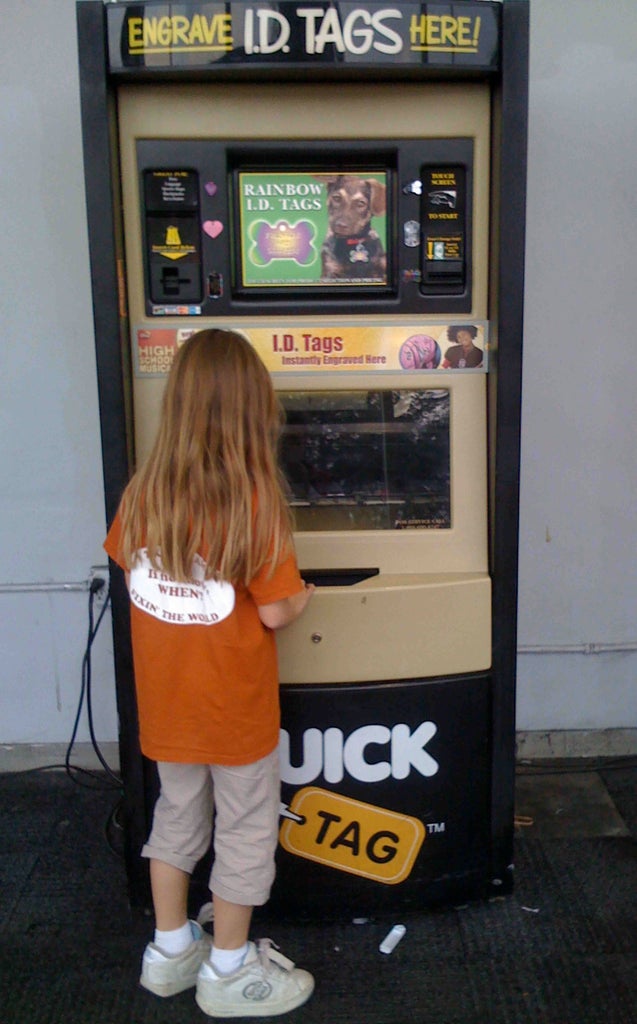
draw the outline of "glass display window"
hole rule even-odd
[[[451,528],[450,463],[450,393],[448,389],[430,388],[426,389],[374,389],[338,391],[292,391],[278,392],[286,417],[281,441],[280,462],[288,485],[298,531],[433,529]]]

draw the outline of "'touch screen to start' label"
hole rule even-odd
[[[307,787],[296,792],[288,809],[302,821],[284,820],[280,830],[280,841],[283,848],[291,854],[315,861],[339,870],[362,876],[386,884],[397,884],[408,877],[425,837],[425,828],[420,820],[314,787]]]

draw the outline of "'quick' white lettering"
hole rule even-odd
[[[322,772],[326,783],[339,784],[346,774],[361,782],[379,782],[391,777],[398,780],[406,779],[413,769],[426,778],[438,773],[439,764],[424,748],[437,732],[437,726],[430,721],[421,723],[413,732],[407,724],[397,724],[392,728],[382,725],[367,725],[354,730],[346,739],[341,729],[332,726],[323,732],[316,728],[307,728],[302,737],[302,764],[292,765],[290,755],[290,736],[286,730],[281,730],[280,745],[281,777],[283,782],[295,785],[305,785],[315,780]],[[388,759],[367,760],[368,747],[388,747]]]

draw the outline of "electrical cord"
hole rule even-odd
[[[63,764],[53,764],[41,766],[16,773],[22,775],[32,774],[52,770],[64,769],[69,779],[75,784],[94,791],[107,791],[119,793],[119,798],[109,814],[103,830],[104,838],[109,849],[119,859],[123,858],[124,841],[124,826],[120,819],[124,799],[122,780],[110,767],[104,758],[95,735],[93,716],[91,684],[92,680],[91,663],[91,654],[92,646],[110,602],[110,586],[106,593],[103,606],[96,622],[94,616],[94,601],[96,596],[106,585],[105,581],[98,576],[91,580],[89,588],[88,627],[87,641],[82,663],[80,695],[71,737],[66,752]],[[89,731],[93,748],[107,776],[106,781],[101,773],[72,764],[71,758],[85,699],[86,701]]]
[[[75,783],[91,789],[122,790],[122,780],[110,767],[104,758],[95,735],[93,716],[91,684],[92,683],[91,652],[92,646],[110,602],[110,586],[108,589],[99,615],[96,622],[94,615],[94,603],[96,595],[107,585],[99,576],[91,580],[89,588],[88,618],[89,620],[87,642],[82,662],[80,695],[71,737],[66,750],[64,763],[56,763],[25,770],[16,774],[31,774],[51,770],[64,769],[71,780]],[[72,764],[71,757],[85,700],[86,704],[90,738],[95,753],[107,776],[106,782],[100,772]],[[82,779],[93,780],[89,782]]]
[[[82,662],[81,687],[76,716],[64,763],[65,770],[75,782],[82,785],[79,778],[74,778],[73,773],[99,781],[102,785],[96,786],[91,784],[90,788],[121,789],[122,781],[112,770],[104,758],[95,735],[93,717],[91,685],[92,681],[91,660],[91,649],[96,636],[110,601],[110,587],[109,587],[100,613],[95,624],[93,606],[96,595],[106,584],[101,578],[96,577],[90,582],[89,593],[89,606],[88,611],[89,623],[86,647]],[[95,771],[72,765],[70,759],[75,742],[82,710],[84,702],[86,698],[87,717],[91,742],[100,763],[111,781],[108,785],[104,786],[100,775]]]

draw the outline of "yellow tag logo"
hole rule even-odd
[[[183,243],[177,226],[171,225],[166,228],[165,239],[163,245],[159,244],[152,245],[152,253],[157,254],[172,260],[177,260],[196,252],[195,247],[190,244]]]
[[[309,787],[296,792],[288,809],[303,821],[284,820],[280,830],[280,842],[284,849],[292,854],[330,866],[336,869],[369,878],[387,884],[397,884],[408,877],[425,837],[425,828],[420,820],[321,789]]]

